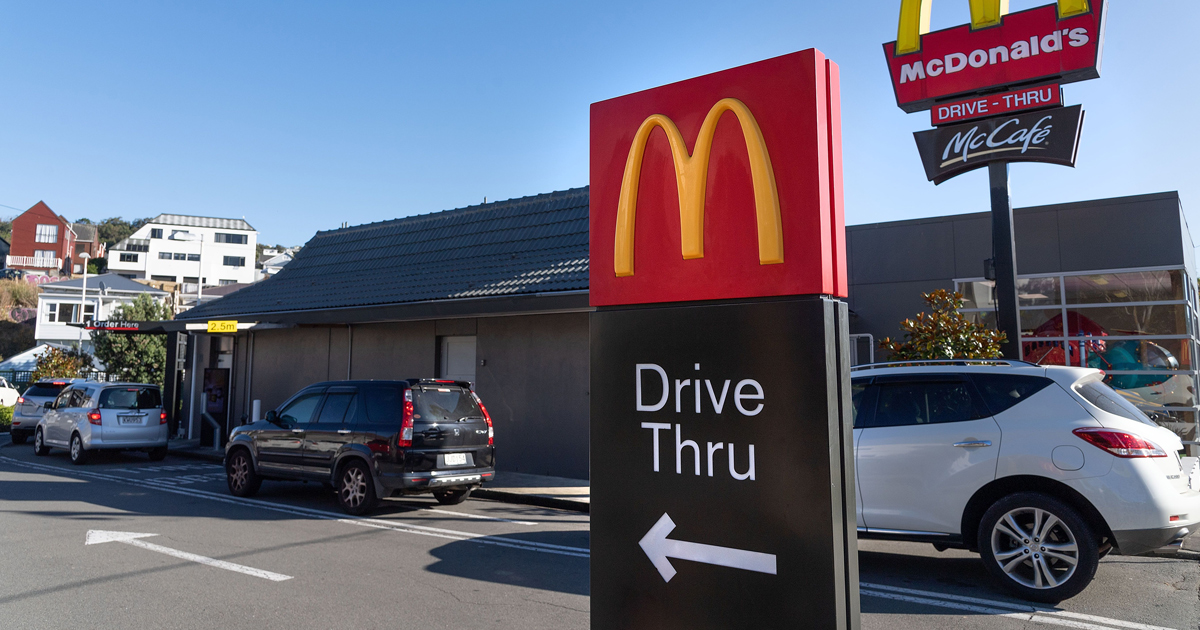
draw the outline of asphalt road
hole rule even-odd
[[[33,457],[31,446],[11,446],[0,436],[0,626],[7,628],[119,627],[190,628],[290,628],[393,627],[435,629],[506,628],[586,628],[589,622],[587,514],[478,500],[447,507],[422,498],[387,501],[369,518],[346,517],[319,484],[266,482],[254,500],[230,497],[219,465],[172,457],[156,463],[137,453],[100,456],[85,466],[72,466],[60,450],[46,457]],[[1200,564],[1191,558],[1105,558],[1094,582],[1083,594],[1057,607],[1032,607],[993,587],[976,555],[954,551],[938,553],[931,546],[864,541],[859,545],[864,630],[1069,628],[1188,629],[1200,627]],[[94,532],[128,532],[155,536],[100,542],[123,535]]]

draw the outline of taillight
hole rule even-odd
[[[167,415],[164,411],[160,411],[160,425],[168,423],[167,422]]]
[[[494,438],[494,432],[492,420],[486,408],[476,393],[472,391],[472,395],[482,411],[483,415],[488,427],[488,445],[492,447]]]
[[[1147,458],[1166,457],[1167,453],[1155,444],[1128,433],[1100,428],[1080,428],[1073,431],[1075,435],[1095,446],[1121,458]]]
[[[88,420],[90,424],[97,425],[101,425],[102,416],[99,409],[92,409],[87,415]]]
[[[25,400],[23,396],[20,396],[18,399],[18,403],[22,404],[25,403]]]
[[[413,398],[411,389],[406,389],[404,396],[403,416],[400,435],[398,442],[398,447],[411,447],[413,436],[414,410]]]

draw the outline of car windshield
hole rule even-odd
[[[415,419],[423,419],[427,421],[433,421],[456,420],[468,417],[483,417],[482,412],[470,392],[457,387],[452,388],[420,389],[414,390]]]
[[[105,389],[100,396],[99,407],[103,409],[140,409],[157,408],[161,406],[161,400],[159,390],[153,387],[131,387],[127,388]]]
[[[1073,386],[1075,391],[1091,404],[1104,411],[1152,426],[1159,426],[1139,409],[1107,385],[1098,380]]]
[[[52,398],[57,396],[69,383],[38,383],[31,386],[24,394],[25,397],[47,397]]]

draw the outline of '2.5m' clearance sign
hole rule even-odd
[[[883,44],[898,105],[908,113],[929,109],[935,102],[958,96],[1040,82],[1070,83],[1099,77],[1107,0],[1060,0],[1056,3],[1006,15],[1008,0],[970,0],[972,24],[928,33],[931,0],[902,0],[897,41]]]
[[[590,304],[599,306],[809,294],[847,296],[842,195],[838,68],[817,50],[808,50],[592,104],[591,113],[591,223]]]

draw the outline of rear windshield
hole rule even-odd
[[[456,421],[463,418],[472,417],[483,417],[482,412],[469,391],[456,387],[419,389],[413,390],[414,396],[414,419],[430,422],[447,421]]]
[[[24,396],[41,397],[55,397],[69,384],[65,383],[61,384],[39,383],[33,385],[25,392]]]
[[[1090,403],[1104,411],[1153,426],[1157,426],[1150,418],[1126,399],[1104,383],[1097,381],[1075,385],[1074,390]]]
[[[157,408],[161,406],[161,399],[159,389],[151,387],[132,387],[128,388],[105,389],[100,395],[99,404],[100,409],[140,409]]]

